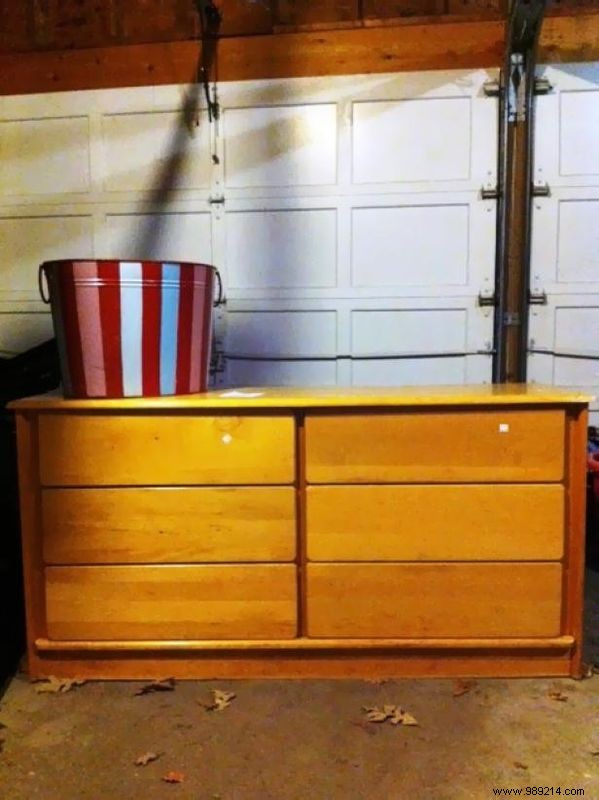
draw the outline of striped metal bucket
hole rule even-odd
[[[156,396],[193,393],[207,390],[212,324],[212,311],[215,279],[220,283],[217,270],[211,265],[149,261],[140,262],[105,260],[62,260],[43,263],[39,269],[40,292],[45,302],[50,302],[58,347],[64,394],[71,398],[111,398]],[[49,299],[44,292],[43,275],[47,280]]]

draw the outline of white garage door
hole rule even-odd
[[[38,301],[37,264],[50,258],[197,259],[217,264],[223,274],[229,304],[219,313],[218,344],[228,354],[220,384],[416,384],[490,381],[491,371],[492,312],[477,305],[478,294],[492,294],[494,279],[495,201],[482,201],[480,188],[495,185],[497,100],[485,97],[482,86],[492,73],[457,71],[221,84],[219,90],[222,113],[217,123],[209,123],[204,112],[182,113],[186,87],[154,87],[2,98],[0,105],[0,273],[0,352],[16,352],[50,335],[49,310]]]
[[[531,308],[530,331],[529,378],[535,381],[581,388],[599,394],[599,64],[548,68],[543,72],[555,87],[552,94],[537,99],[537,128],[535,181],[550,185],[551,197],[535,198],[533,225],[532,282],[534,292],[547,294],[547,304]],[[595,401],[591,418],[596,425],[599,421],[599,405]]]
[[[254,384],[388,385],[490,381],[491,368],[492,313],[478,306],[478,294],[492,294],[494,269],[495,203],[481,200],[480,187],[495,185],[497,102],[484,96],[482,85],[490,74],[481,72],[429,73],[223,85],[220,95],[223,111],[219,133],[222,143],[221,178],[224,203],[215,225],[216,260],[223,265],[228,296],[225,382],[233,385]]]

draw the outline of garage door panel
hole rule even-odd
[[[536,99],[535,152],[535,181],[549,184],[551,196],[534,200],[531,287],[536,294],[546,294],[546,304],[532,306],[530,311],[528,377],[533,381],[566,386],[595,394],[599,393],[599,223],[599,152],[597,148],[597,130],[599,126],[599,93],[596,64],[549,67],[544,71],[552,86],[551,94]],[[591,422],[599,423],[599,404],[595,400],[591,405]]]
[[[337,116],[336,103],[320,104],[225,109],[224,114],[225,142],[225,179],[227,187],[237,188],[289,186],[304,186],[334,184],[336,180]]]
[[[287,209],[235,211],[226,214],[226,262],[230,289],[260,288],[267,289],[308,287],[313,288],[334,287],[336,283],[337,243],[337,213],[335,208]]]
[[[353,107],[353,182],[358,183],[408,182],[421,181],[469,180],[470,174],[471,126],[471,101],[469,97],[451,98],[426,98],[385,101],[356,102]]]
[[[2,167],[0,174],[0,195],[38,195],[44,195],[87,192],[91,186],[89,120],[87,116],[49,117],[45,116],[35,119],[0,119],[1,128],[0,139],[0,156]]]
[[[467,313],[465,309],[440,309],[398,310],[358,310],[352,312],[352,354],[372,356],[378,353],[389,354],[406,354],[444,352],[463,352],[466,348]]]
[[[534,176],[537,183],[549,183],[551,187],[564,186],[596,186],[599,178],[599,155],[596,145],[596,132],[599,126],[599,90],[597,86],[596,64],[580,64],[556,65],[544,68],[542,75],[548,79],[553,88],[551,93],[535,98],[535,157]]]
[[[107,114],[102,117],[102,144],[104,152],[104,190],[112,192],[152,192],[159,188],[164,192],[166,180],[168,189],[208,189],[210,185],[212,164],[210,156],[210,129],[206,111],[201,114],[197,125],[188,126],[178,109],[164,111],[143,110],[143,112]]]
[[[557,280],[561,283],[599,283],[599,198],[595,199],[565,200],[559,203],[558,212],[558,245]],[[599,112],[599,94],[596,104]]]
[[[441,358],[353,361],[351,367],[352,385],[359,386],[366,386],[433,385],[461,384],[466,382],[466,357],[453,357],[451,358]]]
[[[233,311],[228,316],[228,352],[232,354],[282,357],[319,356],[328,356],[335,355],[337,351],[337,315],[335,311],[267,311],[253,310],[251,311]]]
[[[357,286],[395,286],[418,285],[437,286],[441,284],[466,285],[468,281],[469,241],[469,205],[426,205],[368,208],[353,208],[352,213],[352,285]]]
[[[337,386],[337,366],[335,360],[320,361],[301,360],[297,361],[289,360],[263,361],[227,359],[227,384],[233,386],[294,386],[298,385],[313,386]]]
[[[561,135],[560,140],[560,174],[564,176],[593,174],[599,176],[599,150],[597,146],[597,130],[599,130],[599,89],[582,91],[562,91],[560,95],[560,107],[559,118]]]
[[[144,214],[120,212],[106,214],[102,239],[99,245],[99,257],[111,258],[117,252],[122,260],[142,260],[147,259],[212,263],[212,220],[209,212],[189,211],[173,211],[163,213],[154,213]]]

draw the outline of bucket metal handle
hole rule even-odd
[[[40,264],[38,271],[38,285],[39,291],[42,301],[46,304],[50,304],[50,296],[45,294],[44,287],[43,277],[47,278],[46,279],[46,288],[48,285],[48,280],[47,275],[45,271],[45,264]]]
[[[226,301],[224,297],[224,294],[222,278],[218,269],[215,267],[215,274],[218,288],[216,301],[214,299],[214,308],[224,304]]]

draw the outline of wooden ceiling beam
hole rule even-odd
[[[505,24],[502,20],[479,21],[450,22],[440,25],[424,25],[420,24],[226,38],[219,43],[218,64],[219,81],[426,70],[501,67],[504,50]],[[188,83],[196,72],[199,44],[189,41],[60,51],[0,54],[0,95],[149,85]],[[540,62],[571,62],[599,60],[599,14],[548,17],[543,26],[539,57]]]

